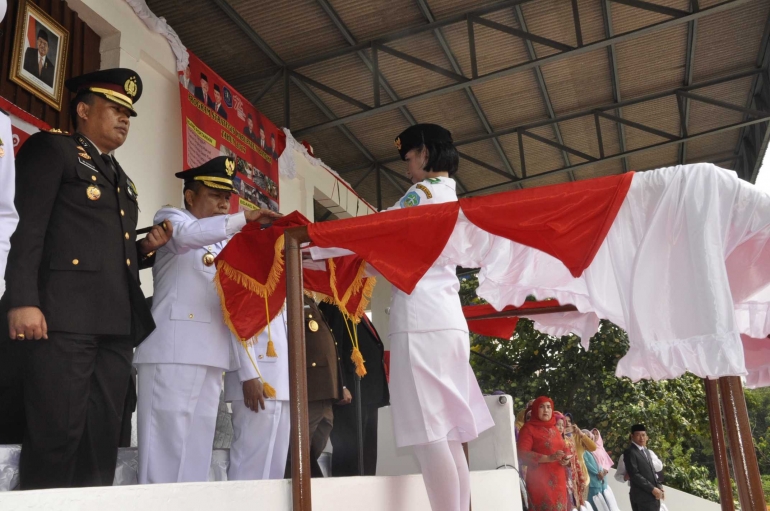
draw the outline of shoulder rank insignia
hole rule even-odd
[[[4,157],[5,153],[4,145],[2,139],[0,139],[0,158]]]
[[[425,194],[428,199],[432,199],[432,194],[430,190],[425,186],[421,184],[416,184],[416,188],[420,190]]]
[[[78,153],[78,157],[79,156],[84,159],[89,160],[93,159],[87,153],[83,151],[83,152]]]
[[[427,181],[432,184],[440,184],[441,182],[442,181],[438,178],[428,178]]]
[[[60,129],[55,128],[53,128],[47,131],[50,133],[55,134],[69,135],[69,133]]]

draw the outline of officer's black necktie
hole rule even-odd
[[[114,174],[114,178],[113,183],[119,183],[119,177],[118,173],[117,168],[111,155],[102,152],[101,157],[107,166],[112,170]],[[105,176],[108,177],[110,176]]]

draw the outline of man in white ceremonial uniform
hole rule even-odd
[[[263,379],[276,389],[276,397],[265,400],[265,410],[255,413],[245,404],[243,391],[238,371],[227,372],[225,376],[225,400],[231,402],[234,435],[230,450],[228,480],[283,479],[286,465],[290,442],[289,370],[288,361],[287,316],[284,310],[270,322],[270,329],[266,329],[258,335],[256,343],[249,346],[250,355],[258,363]],[[268,356],[268,341],[273,340],[276,356]]]
[[[15,185],[15,173],[12,130],[11,132],[11,121],[8,113],[0,109],[0,295],[5,290],[4,277],[10,245],[10,239],[16,227],[19,217],[14,205]]]
[[[206,481],[210,464],[223,371],[236,370],[248,402],[255,412],[265,405],[256,369],[224,323],[219,300],[213,281],[215,273],[214,258],[224,247],[228,239],[251,221],[265,223],[280,215],[266,210],[249,211],[227,215],[235,166],[234,159],[221,156],[199,167],[175,174],[185,180],[184,191],[185,210],[165,206],[155,214],[154,224],[169,222],[174,226],[174,236],[157,254],[153,269],[154,283],[153,315],[158,327],[137,349],[134,359],[138,372],[138,410],[139,484]]]

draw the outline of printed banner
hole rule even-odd
[[[199,166],[215,157],[225,155],[236,159],[235,193],[231,197],[231,213],[248,209],[267,208],[277,212],[279,208],[278,177],[278,159],[286,145],[285,134],[218,75],[190,52],[189,66],[179,75],[182,116],[183,164],[185,169]]]
[[[4,98],[0,97],[0,108],[8,112],[10,116],[13,141],[13,151],[16,156],[22,144],[33,134],[41,130],[46,130],[51,129],[49,125],[43,121],[35,117]]]

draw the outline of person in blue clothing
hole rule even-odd
[[[583,458],[589,475],[588,495],[587,500],[594,511],[605,511],[608,509],[603,492],[607,489],[606,477],[608,472],[604,468],[600,466],[592,453],[586,450],[583,454]],[[582,431],[590,439],[595,441],[593,434],[587,430]]]

